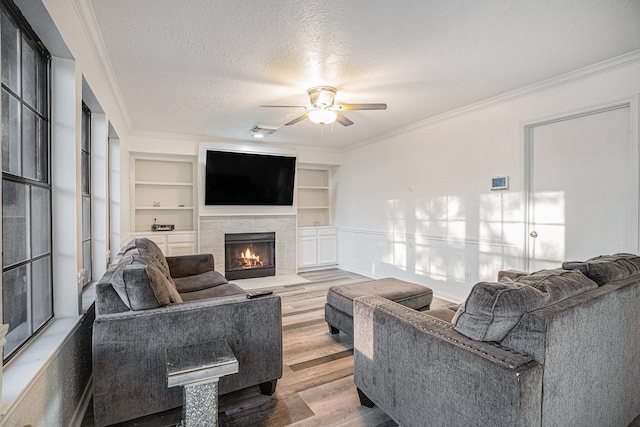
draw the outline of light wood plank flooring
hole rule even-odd
[[[219,397],[220,408],[225,414],[229,427],[244,426],[282,427],[287,426],[359,426],[386,427],[398,425],[377,407],[367,408],[360,405],[353,379],[353,339],[345,334],[331,335],[324,320],[324,306],[328,288],[335,285],[354,283],[371,280],[363,276],[337,269],[331,269],[299,274],[312,281],[308,284],[269,288],[282,297],[283,323],[283,376],[278,382],[276,392],[273,396],[265,396],[260,394],[257,386]],[[131,422],[126,426],[172,426],[180,421],[180,410],[174,410]],[[93,427],[91,407],[81,427]],[[447,301],[434,298],[432,308],[450,305]]]

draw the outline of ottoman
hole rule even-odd
[[[353,284],[332,286],[327,293],[327,301],[325,305],[325,319],[332,334],[337,334],[341,331],[353,336],[353,300],[358,297],[369,295],[380,296],[416,310],[425,310],[429,309],[433,296],[432,289],[393,278],[384,278],[382,279]]]

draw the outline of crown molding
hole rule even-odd
[[[108,84],[127,127],[128,134],[132,132],[133,126],[122,92],[115,76],[115,73],[111,62],[91,4],[89,0],[71,0],[76,12],[99,68],[104,78]]]
[[[190,141],[200,143],[219,143],[250,144],[253,146],[259,146],[261,145],[286,149],[290,149],[340,154],[341,150],[339,148],[316,146],[308,146],[296,144],[287,144],[272,142],[265,140],[260,141],[243,139],[217,137],[189,134],[184,134],[163,132],[135,130],[131,132],[131,137],[149,138]]]
[[[640,62],[640,49],[569,72],[511,91],[456,109],[424,119],[419,121],[356,143],[343,148],[340,152],[344,153],[352,150],[406,133],[410,131],[467,114],[489,108],[498,104],[509,102],[519,98],[546,91],[558,87],[567,85],[621,68]]]

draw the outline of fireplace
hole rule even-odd
[[[272,276],[276,275],[275,245],[275,232],[267,232],[265,233],[243,233],[225,234],[225,277],[229,280]]]

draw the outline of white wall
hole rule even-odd
[[[602,64],[512,94],[427,121],[376,141],[347,151],[335,176],[336,193],[335,220],[339,228],[340,267],[374,277],[395,276],[431,287],[436,295],[455,300],[463,300],[474,283],[480,280],[495,280],[498,270],[510,268],[523,269],[525,226],[523,130],[525,124],[590,108],[624,98],[632,98],[637,107],[637,96],[640,91],[640,54],[636,52],[608,69]],[[490,192],[490,177],[510,176],[510,190],[502,192]]]

